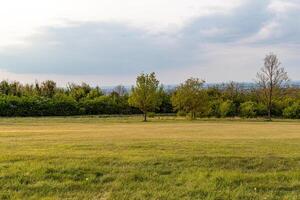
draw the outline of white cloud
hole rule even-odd
[[[218,12],[227,12],[231,9],[239,5],[242,0],[227,0],[226,2],[222,0],[185,0],[184,2],[181,0],[28,0],[24,1],[16,0],[0,0],[0,46],[15,44],[23,44],[23,38],[38,32],[40,27],[44,27],[56,25],[62,25],[66,22],[73,21],[79,22],[104,21],[110,21],[126,23],[143,28],[149,31],[165,31],[179,28],[188,20],[195,17],[203,16]]]
[[[277,21],[273,20],[267,23],[263,26],[260,29],[256,34],[244,39],[239,42],[242,43],[256,43],[261,41],[271,39],[269,38],[275,37],[279,35],[279,30],[277,29],[281,26],[280,25]]]
[[[299,4],[297,4],[295,0],[272,0],[269,5],[268,8],[271,12],[273,12],[277,14],[280,14],[288,12],[288,11],[293,9],[297,9],[299,8]]]
[[[84,82],[94,86],[112,86],[121,84],[124,85],[130,85],[134,84],[135,77],[136,75],[135,74],[131,75],[123,76],[125,75],[115,75],[111,76],[105,75],[106,76],[96,75],[69,75],[47,74],[30,74],[32,73],[24,74],[14,73],[3,70],[0,69],[0,80],[19,81],[17,82],[25,83],[29,83],[33,84],[37,81],[42,82],[46,80],[51,80],[55,81],[58,85],[59,86],[65,87],[69,83],[80,83]]]
[[[299,61],[299,46],[282,46],[278,45],[274,46],[270,45],[264,46],[245,46],[236,44],[232,45],[224,44],[209,44],[202,47],[207,50],[200,55],[199,55],[204,62],[200,62],[192,66],[177,68],[173,70],[167,69],[156,69],[155,71],[160,81],[164,84],[176,84],[182,82],[190,77],[198,77],[210,83],[232,81],[244,82],[253,81],[257,72],[263,64],[263,60],[265,55],[270,52],[275,52],[288,72],[291,79],[294,80],[299,80],[300,69],[298,65]],[[37,81],[41,82],[48,79],[56,81],[59,86],[65,86],[70,82],[74,82],[78,83],[85,82],[92,85],[111,86],[121,84],[126,85],[130,85],[134,84],[137,73],[127,74],[117,73],[113,74],[77,75],[43,73],[14,73],[3,70],[0,70],[0,79],[15,80],[25,83],[33,83]],[[145,70],[146,74],[152,70]]]
[[[251,81],[260,67],[265,54],[272,52],[277,53],[293,79],[299,79],[300,26],[299,13],[300,9],[298,0],[232,0],[228,1],[220,0],[153,0],[59,0],[33,0],[21,1],[12,0],[4,2],[0,10],[0,69],[7,69],[0,72],[0,78],[33,82],[38,78],[39,80],[52,79],[63,85],[69,82],[84,82],[103,85],[130,84],[134,82],[136,74],[142,71],[155,71],[164,84],[178,83],[191,76],[203,78],[209,82],[228,81]],[[24,42],[31,45],[23,46]],[[5,49],[2,45],[9,45]]]

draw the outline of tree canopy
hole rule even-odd
[[[174,109],[188,113],[190,113],[192,119],[195,119],[198,113],[199,114],[204,113],[207,109],[208,102],[208,98],[207,94],[203,89],[203,85],[204,81],[200,80],[197,78],[190,78],[183,83],[178,86],[173,94],[172,98],[171,98]]]
[[[129,98],[129,104],[132,106],[139,108],[144,114],[144,121],[147,121],[147,112],[152,111],[159,107],[161,103],[160,92],[159,82],[156,78],[156,76],[154,72],[153,73],[147,74],[142,73],[142,74],[137,77],[136,82],[136,86],[133,87]]]
[[[287,73],[283,67],[279,67],[281,66],[281,64],[278,58],[275,54],[271,53],[265,57],[264,61],[264,65],[261,69],[261,71],[257,73],[257,80],[258,86],[262,89],[263,99],[267,107],[268,111],[268,118],[271,119],[272,111],[273,100],[278,91],[283,87],[283,84],[289,80]]]

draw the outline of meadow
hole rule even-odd
[[[190,121],[183,119],[171,118],[155,118],[146,123],[141,122],[140,118],[134,117],[116,118],[78,117],[54,118],[0,118],[0,199],[131,199],[239,199],[243,200],[252,199],[282,199],[295,200],[300,199],[300,121],[295,120],[267,122],[260,120],[198,120]]]

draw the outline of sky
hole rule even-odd
[[[125,85],[134,84],[136,76],[142,72],[147,73],[154,71],[163,84],[177,84],[191,77],[198,77],[210,83],[233,81],[244,82],[254,81],[256,73],[262,66],[265,55],[271,52],[277,54],[292,80],[300,80],[300,0],[161,0],[28,0],[24,1],[14,0],[0,0],[0,79],[15,80],[25,83],[29,83],[51,79],[57,81],[59,85],[65,85],[69,82],[84,82],[94,85],[108,86],[121,84]]]

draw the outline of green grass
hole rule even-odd
[[[148,199],[287,199],[292,200],[300,199],[300,121],[285,121],[265,122],[261,120],[244,121],[240,120],[208,120],[188,121],[171,117],[167,118],[153,119],[148,123],[142,123],[139,118],[134,117],[122,118],[90,118],[0,118],[0,199]]]

